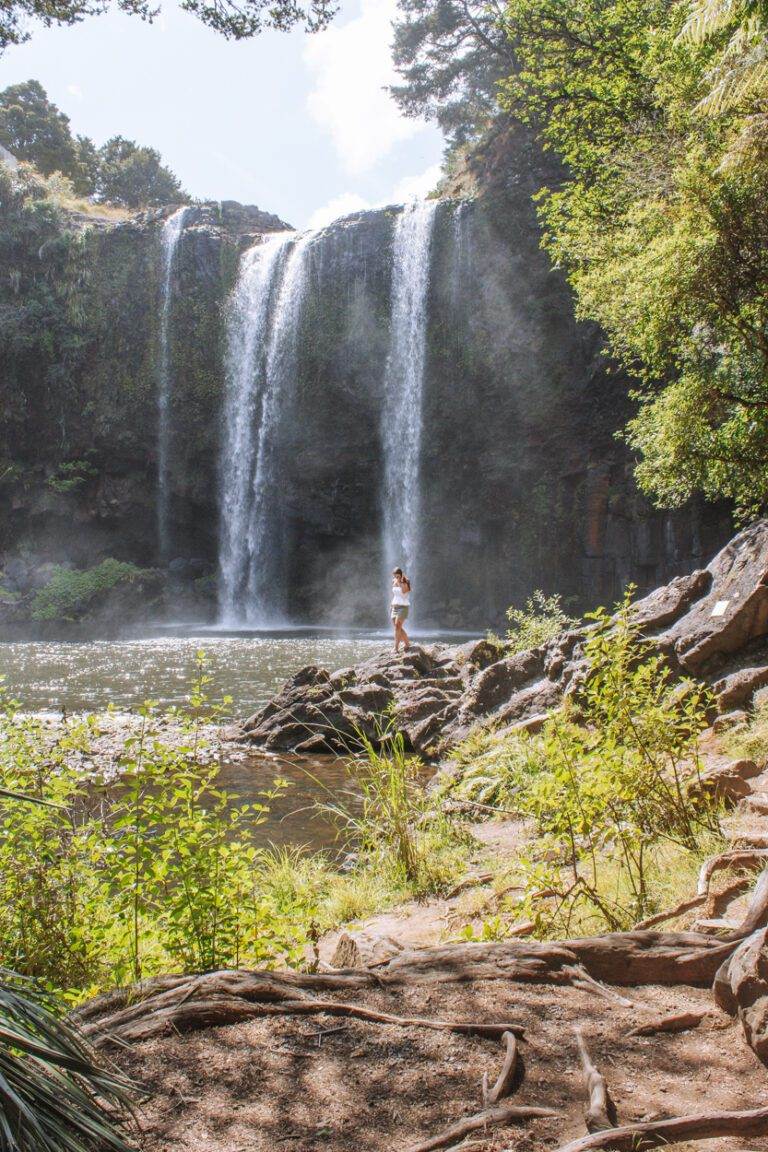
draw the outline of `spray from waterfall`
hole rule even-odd
[[[226,429],[223,458],[220,558],[222,620],[226,623],[244,622],[263,627],[283,622],[285,603],[285,585],[281,570],[283,557],[279,467],[276,443],[283,411],[292,394],[302,307],[308,282],[308,255],[315,233],[309,232],[296,239],[294,234],[276,235],[245,255],[228,313],[229,349]]]
[[[157,519],[158,552],[162,561],[168,561],[170,550],[170,480],[169,473],[170,455],[172,375],[170,357],[170,326],[173,289],[173,276],[177,251],[182,234],[188,208],[183,206],[164,221],[161,234],[162,252],[162,269],[159,341],[157,367],[157,466],[158,470]]]
[[[222,452],[219,562],[220,566],[219,594],[221,618],[228,625],[236,622],[247,582],[251,554],[249,530],[251,499],[257,444],[253,429],[260,424],[263,401],[270,308],[289,247],[294,238],[293,233],[279,233],[267,238],[243,254],[235,287],[228,303],[227,320],[228,338]]]
[[[431,242],[437,205],[436,201],[416,201],[405,206],[396,223],[394,239],[390,346],[385,373],[382,435],[384,458],[383,551],[388,570],[398,563],[417,582],[418,549],[420,536],[421,497],[420,486],[423,396],[430,273]]]

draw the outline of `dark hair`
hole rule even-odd
[[[402,568],[398,567],[396,567],[393,571],[393,576],[403,576],[404,574]]]

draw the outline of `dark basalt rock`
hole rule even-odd
[[[350,748],[361,733],[377,744],[385,727],[385,713],[405,736],[409,748],[434,758],[459,742],[478,723],[491,723],[499,730],[535,730],[586,675],[583,653],[585,630],[572,629],[543,647],[484,663],[498,648],[482,640],[473,645],[416,647],[398,655],[388,652],[332,676],[313,665],[299,671],[276,698],[243,724],[244,738],[263,747],[283,750],[342,751]],[[719,666],[727,657],[732,663],[742,648],[747,662],[756,643],[768,634],[765,578],[768,570],[768,521],[760,521],[735,537],[706,568],[657,590],[636,605],[636,614],[656,646],[670,654],[684,674]],[[733,670],[712,684],[722,712],[749,702],[753,693],[768,682],[768,667],[748,667]],[[724,766],[700,785],[719,797],[730,798],[750,792],[749,778],[761,770],[750,762]],[[672,621],[671,627],[659,633],[659,627]]]

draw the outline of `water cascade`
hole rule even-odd
[[[170,358],[170,327],[173,290],[173,277],[177,251],[182,234],[188,207],[181,207],[163,222],[161,237],[162,247],[162,270],[159,339],[157,366],[157,469],[158,473],[157,524],[158,552],[162,561],[168,561],[170,550],[170,489],[169,476],[171,424],[170,413],[173,382]]]
[[[426,355],[426,341],[431,245],[437,201],[417,201],[405,206],[396,223],[394,242],[390,347],[386,365],[382,425],[384,465],[383,520],[383,553],[388,570],[398,563],[415,579],[420,530],[420,474],[423,392]]]
[[[314,233],[309,232],[296,239],[294,234],[277,234],[244,255],[228,315],[229,349],[222,487],[220,553],[221,584],[220,605],[222,621],[229,624],[242,622],[263,627],[283,621],[284,583],[280,574],[282,549],[279,498],[280,482],[276,444],[282,412],[295,372],[298,328],[307,284],[308,256]]]

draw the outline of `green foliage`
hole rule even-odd
[[[95,183],[95,190],[98,197],[110,203],[132,208],[178,203],[188,199],[176,177],[162,162],[159,152],[153,148],[140,146],[119,136],[115,136],[106,142],[98,151],[98,164]]]
[[[36,593],[32,603],[31,618],[39,621],[52,620],[71,620],[85,614],[96,598],[121,584],[134,582],[146,578],[148,572],[131,563],[108,558],[93,568],[84,570],[70,570],[59,566],[54,570],[48,583]]]
[[[97,471],[88,461],[67,461],[58,465],[55,474],[48,479],[48,486],[54,491],[60,494],[67,494],[80,488],[88,478],[96,475]]]
[[[145,704],[137,732],[126,739],[119,761],[120,781],[110,786],[69,766],[74,751],[89,759],[97,721],[68,721],[63,733],[54,740],[40,719],[23,715],[12,701],[3,696],[0,717],[0,930],[5,960],[17,970],[59,988],[86,991],[171,970],[198,971],[249,964],[300,960],[307,935],[307,918],[294,900],[278,902],[266,877],[272,874],[253,838],[280,783],[255,804],[244,804],[217,786],[215,763],[201,739],[201,721],[212,718],[205,695],[208,679],[201,654],[188,708],[172,717],[182,728],[182,738],[170,744],[162,736],[167,719]],[[40,802],[22,805],[12,797],[20,795]]]
[[[705,114],[716,115],[738,106],[750,96],[761,97],[768,89],[768,4],[761,0],[694,0],[681,37],[695,43],[701,43],[723,32],[728,32],[728,37],[710,72],[711,89],[700,102],[699,107]]]
[[[613,617],[599,610],[584,650],[589,670],[571,705],[549,721],[542,739],[548,769],[532,779],[521,808],[534,821],[540,840],[531,869],[531,887],[555,890],[559,901],[547,915],[550,925],[569,932],[572,918],[585,908],[612,929],[626,928],[656,909],[650,877],[662,853],[697,854],[718,832],[717,814],[706,800],[689,791],[689,781],[698,771],[697,739],[706,724],[709,691],[694,682],[675,680],[661,655],[640,637],[628,594]],[[546,853],[557,854],[552,862],[542,863]]]
[[[44,996],[36,985],[7,970],[0,970],[0,1113],[3,1130],[2,1146],[5,1152],[50,1152],[53,1148],[76,1152],[92,1152],[96,1146],[104,1152],[129,1152],[131,1146],[117,1130],[116,1121],[125,1114],[129,1105],[129,1085],[99,1065],[94,1054],[72,1028],[59,1019],[48,996]]]
[[[337,10],[338,4],[333,0],[229,0],[225,4],[214,4],[207,0],[181,0],[181,8],[195,15],[202,22],[227,38],[240,39],[251,37],[266,29],[286,31],[298,26],[313,32],[327,26]],[[8,0],[0,8],[0,52],[10,45],[22,43],[29,38],[29,16],[47,26],[76,24],[86,17],[102,13],[107,7],[105,0]],[[147,0],[118,0],[118,8],[151,23],[159,9]]]
[[[81,196],[97,195],[101,200],[128,208],[154,206],[185,201],[188,197],[171,171],[162,164],[159,153],[154,149],[140,146],[119,136],[111,138],[98,151],[90,139],[84,136],[72,137],[69,119],[49,99],[39,81],[31,81],[11,86],[0,92],[0,142],[18,159],[29,163],[43,176],[59,173],[71,181],[72,192]]]
[[[391,723],[383,727],[375,744],[364,734],[358,735],[363,754],[352,759],[351,766],[355,787],[352,804],[338,799],[322,805],[323,810],[331,814],[356,845],[361,866],[386,876],[391,884],[417,896],[439,891],[454,879],[466,856],[466,842],[459,831],[441,809],[427,794],[423,786],[421,761],[406,752],[403,735]]]
[[[577,296],[579,315],[598,321],[608,335],[610,351],[638,380],[639,411],[627,435],[640,456],[639,483],[659,504],[678,505],[696,491],[732,499],[742,517],[752,516],[768,503],[768,342],[768,153],[763,104],[768,78],[763,62],[768,44],[763,4],[637,0],[509,0],[506,24],[515,44],[519,66],[504,87],[503,106],[537,128],[545,144],[567,163],[570,175],[560,188],[544,190],[539,200],[547,247],[557,265],[566,268]]]
[[[394,25],[393,59],[402,82],[390,90],[405,115],[436,120],[454,151],[483,131],[498,108],[496,91],[498,83],[514,64],[513,48],[504,32],[501,4],[478,0],[398,0],[398,17]]]
[[[525,733],[499,737],[492,730],[477,728],[452,753],[450,764],[451,771],[446,773],[440,794],[455,801],[468,801],[488,809],[512,813],[517,811],[522,797],[528,790],[534,777],[546,769],[546,756],[542,741]]]
[[[69,129],[69,118],[51,102],[39,81],[31,80],[24,83],[12,85],[0,92],[0,142],[19,160],[29,162],[42,174],[48,176],[56,170],[74,179],[81,174],[78,149]]]
[[[547,596],[540,590],[536,590],[526,601],[524,609],[510,607],[507,612],[507,618],[511,625],[507,632],[507,645],[514,653],[539,647],[554,639],[562,632],[576,625],[578,621],[567,614],[562,607],[562,597],[558,594]]]

